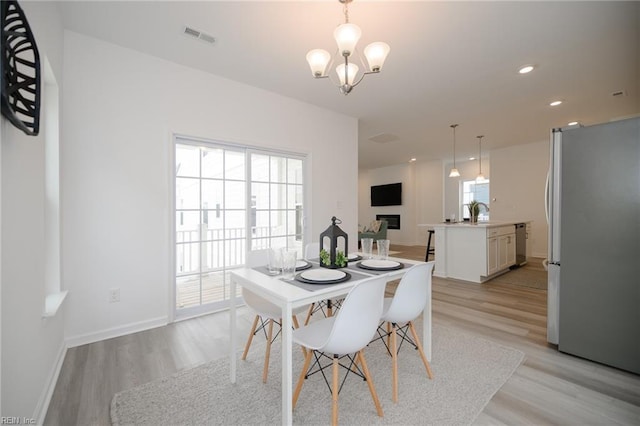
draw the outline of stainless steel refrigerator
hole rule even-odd
[[[548,277],[548,341],[557,344],[560,351],[632,372],[640,373],[640,117],[586,127],[554,129],[551,134],[551,155],[546,197],[549,228]]]

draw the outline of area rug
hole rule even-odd
[[[523,360],[524,354],[518,350],[441,326],[434,326],[432,367],[435,377],[429,380],[417,352],[408,346],[403,347],[399,355],[399,402],[395,405],[391,400],[391,360],[381,342],[373,343],[364,351],[384,412],[383,419],[377,416],[366,382],[355,376],[348,377],[339,395],[339,423],[345,425],[384,424],[407,425],[466,425],[472,423],[492,397],[508,379]],[[219,359],[156,381],[116,394],[111,402],[111,418],[114,425],[268,425],[281,423],[280,344],[273,345],[268,384],[263,384],[261,378],[264,347],[252,347],[247,361],[238,361],[237,384],[231,384],[229,380],[229,362],[227,358]],[[306,380],[293,415],[294,424],[307,425],[329,424],[331,420],[331,396],[322,376],[317,373]],[[301,351],[294,351],[294,375],[296,381],[302,364]]]
[[[525,267],[517,268],[495,278],[488,283],[497,282],[518,286],[544,290],[547,290],[547,271]]]

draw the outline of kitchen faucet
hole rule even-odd
[[[487,213],[488,212],[490,211],[489,206],[482,202],[478,202],[478,206],[479,205],[485,206],[484,207]]]

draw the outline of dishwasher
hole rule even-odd
[[[516,265],[521,266],[527,264],[526,242],[527,238],[526,223],[516,223],[515,226],[516,253]]]

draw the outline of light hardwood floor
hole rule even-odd
[[[546,343],[546,291],[515,286],[506,282],[477,284],[434,278],[433,289],[433,319],[435,323],[462,330],[523,351],[526,359],[508,381],[492,399],[477,420],[476,424],[640,425],[640,376],[560,353],[553,346]],[[110,425],[109,405],[113,395],[118,392],[202,363],[228,355],[228,312],[221,312],[142,332],[74,348],[68,351],[45,421],[45,425]],[[393,246],[391,250],[400,252],[395,256],[424,260],[424,247]],[[240,309],[238,324],[244,337],[248,333],[252,316],[244,309]],[[541,268],[540,262],[533,259],[525,268]],[[278,380],[272,373],[269,380]],[[240,338],[239,349],[245,342]]]

